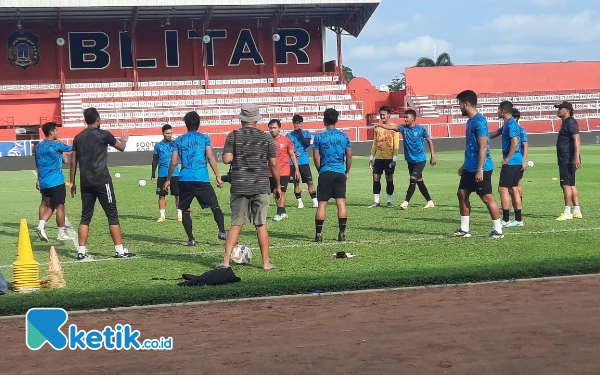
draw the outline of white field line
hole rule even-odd
[[[277,250],[301,248],[333,246],[364,245],[375,244],[388,244],[406,241],[433,241],[445,239],[449,241],[469,241],[469,239],[448,239],[444,237],[436,236],[430,237],[414,237],[387,239],[355,241],[340,242],[334,241],[322,244],[316,244],[312,242],[275,246],[270,247],[270,250]],[[511,233],[510,236],[517,235],[528,235],[539,234],[562,233],[581,232],[590,231],[599,231],[600,227],[592,227],[590,228],[574,228],[570,229],[538,231],[520,232]],[[81,261],[76,260],[70,261],[64,261],[60,264],[80,264],[120,260],[150,259],[161,258],[161,255],[154,255],[151,257],[145,257],[142,255],[137,255],[136,257],[123,259],[109,258],[93,258],[89,260]],[[202,251],[171,254],[165,254],[163,257],[205,255],[219,254],[223,253],[224,249]],[[0,269],[7,268],[12,268],[12,264],[0,265]],[[40,266],[46,265],[49,263],[40,263]]]
[[[270,296],[202,301],[135,306],[69,311],[68,315],[78,315],[92,313],[125,311],[157,308],[191,306],[199,306],[215,304],[281,300],[296,298],[314,297],[313,298],[332,296],[350,295],[372,293],[378,293],[404,291],[414,291],[430,289],[438,289],[460,287],[472,287],[484,285],[488,285],[512,283],[530,283],[547,281],[566,280],[578,278],[596,277],[600,276],[600,274],[596,273],[594,274],[587,274],[528,278],[464,283],[448,284],[440,284],[416,286],[375,289],[369,289],[333,292],[315,292],[308,294],[298,294]],[[25,319],[26,315],[13,315],[11,316],[0,316],[0,320]]]

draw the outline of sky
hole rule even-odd
[[[412,66],[422,56],[434,58],[434,45],[436,55],[447,51],[455,65],[582,60],[600,60],[600,0],[430,0],[426,2],[403,0],[383,0],[358,37],[344,36],[342,40],[343,64],[351,68],[355,76],[367,77],[375,86],[388,83],[391,79],[403,73],[405,68]],[[336,59],[336,45],[335,34],[329,32],[327,36],[327,60]]]

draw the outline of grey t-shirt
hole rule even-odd
[[[254,127],[243,127],[228,134],[225,143],[223,153],[233,153],[231,184],[230,193],[236,195],[270,194],[268,158],[276,158],[276,149],[272,136]],[[236,142],[234,153],[234,132]]]

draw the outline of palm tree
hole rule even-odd
[[[393,92],[400,91],[404,89],[405,89],[406,83],[405,74],[401,73],[402,79],[397,76],[396,76],[392,79],[388,85],[389,90]]]
[[[423,67],[446,66],[451,66],[455,65],[452,62],[449,53],[443,52],[437,57],[436,61],[430,58],[426,57],[422,57],[417,60],[415,67]]]

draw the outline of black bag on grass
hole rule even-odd
[[[237,282],[241,281],[241,278],[237,277],[234,273],[230,267],[228,268],[220,268],[209,271],[201,275],[197,276],[196,275],[184,274],[182,278],[187,279],[177,285],[181,286],[199,286],[216,285],[220,285]]]

